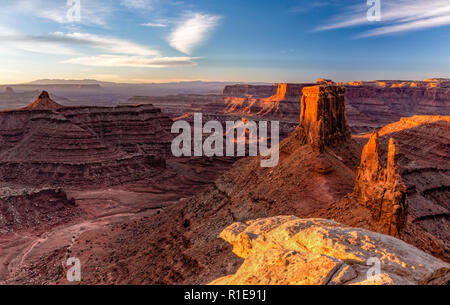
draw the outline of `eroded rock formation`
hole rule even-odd
[[[347,142],[350,138],[350,131],[346,121],[344,92],[345,94],[345,88],[337,86],[315,86],[304,88],[301,103],[300,128],[302,128],[307,142],[311,144],[316,151],[323,152],[325,146],[334,145],[341,142]]]
[[[63,106],[50,99],[49,93],[47,91],[43,91],[35,101],[29,105],[23,108],[25,110],[56,110],[64,107]]]
[[[45,90],[34,102],[27,107],[16,110],[0,112],[0,177],[3,182],[39,186],[67,186],[83,188],[99,185],[115,185],[133,181],[150,176],[165,165],[165,159],[170,153],[170,130],[171,120],[158,109],[150,105],[107,107],[63,107],[51,99]]]
[[[270,218],[254,220],[243,223],[235,223],[226,228],[219,236],[232,245],[234,253],[245,260],[235,274],[220,278],[210,283],[217,285],[298,285],[379,284],[412,285],[423,284],[448,284],[450,280],[450,265],[398,239],[366,230],[349,227],[330,220],[318,219],[303,219],[293,216],[279,216]],[[370,270],[379,261],[379,274]]]
[[[358,202],[370,210],[373,218],[380,224],[380,233],[397,236],[400,230],[405,226],[407,209],[406,188],[399,174],[397,162],[397,151],[395,141],[391,138],[389,143],[387,165],[386,169],[381,165],[378,132],[375,130],[363,150],[361,158],[361,164],[358,170],[353,194]]]

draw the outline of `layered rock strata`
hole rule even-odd
[[[171,120],[151,105],[112,107],[64,107],[51,100],[47,92],[43,92],[29,107],[11,111],[0,112],[0,178],[3,182],[36,186],[67,186],[83,188],[99,185],[112,185],[125,183],[151,176],[165,165],[165,160],[170,154],[170,130]]]
[[[168,116],[162,113],[160,109],[156,108],[150,104],[145,105],[136,105],[113,107],[109,108],[105,107],[66,107],[57,112],[61,114],[73,123],[97,136],[103,142],[127,153],[136,154],[151,155],[163,159],[169,157],[171,153],[170,151],[171,135],[170,130],[172,123]]]

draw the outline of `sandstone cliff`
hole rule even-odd
[[[345,106],[345,101],[344,97],[345,89],[337,86],[316,86],[303,88],[303,94],[301,102],[300,126],[305,136],[305,140],[320,152],[324,151],[325,146],[335,145],[341,142],[347,142],[350,138],[350,131],[346,121]]]
[[[405,285],[430,284],[450,284],[450,264],[445,263],[395,238],[366,230],[349,227],[329,220],[319,219],[303,219],[293,216],[278,216],[270,218],[254,220],[243,223],[234,223],[224,230],[220,236],[232,245],[234,253],[245,260],[236,273],[216,280],[210,283],[216,285],[360,285],[386,284]],[[379,272],[371,272],[379,266]]]

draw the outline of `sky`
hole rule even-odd
[[[392,79],[415,80],[436,77],[450,78],[450,0],[205,0],[0,0],[0,83],[7,84],[20,83],[41,79],[92,79],[117,82],[138,83],[203,80],[208,81],[264,82],[309,82],[321,77],[339,81]]]

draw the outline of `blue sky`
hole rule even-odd
[[[108,81],[137,83],[194,80],[290,82],[306,82],[322,77],[340,81],[382,79],[422,79],[432,77],[450,77],[450,0],[384,0],[368,5],[366,0],[203,0],[189,1],[165,0],[80,0],[80,20],[76,15],[68,16],[68,11],[77,12],[77,0],[0,0],[0,83],[18,83],[44,78],[87,79],[92,78]],[[379,21],[368,21],[367,12],[375,12],[379,2]]]

